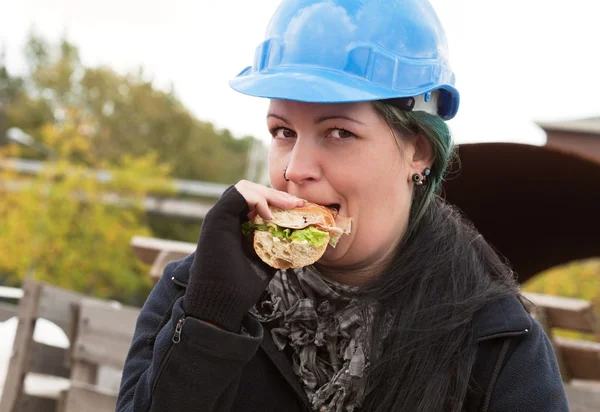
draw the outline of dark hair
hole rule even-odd
[[[379,308],[373,327],[372,362],[367,375],[368,384],[364,410],[377,412],[402,411],[420,412],[461,411],[468,388],[477,348],[475,340],[475,321],[477,312],[489,302],[504,296],[518,294],[518,287],[511,270],[477,231],[451,206],[438,196],[443,177],[452,155],[453,148],[449,130],[441,118],[423,112],[403,113],[378,102],[374,106],[397,134],[404,135],[408,133],[426,137],[433,146],[434,162],[427,186],[415,186],[408,230],[388,267],[361,289],[366,302],[376,302]]]

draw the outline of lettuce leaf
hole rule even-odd
[[[274,236],[283,239],[287,239],[300,242],[305,241],[309,242],[312,245],[318,247],[327,243],[328,233],[311,226],[304,229],[294,230],[287,228],[282,228],[273,223],[268,223],[265,225],[256,225],[249,221],[242,224],[242,232],[245,237],[256,230],[269,232]]]
[[[256,230],[269,231],[269,229],[267,225],[256,225],[254,224],[250,221],[243,223],[242,226],[242,233],[245,237],[246,236],[250,234],[254,231]]]
[[[308,228],[293,231],[289,237],[291,240],[302,241],[306,240],[312,245],[317,247],[322,246],[328,242],[328,238],[329,234],[327,232],[323,231],[311,226],[307,227]]]

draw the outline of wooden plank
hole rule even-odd
[[[71,304],[78,304],[83,297],[83,295],[45,284],[43,284],[42,293],[40,297],[40,302],[39,306],[40,316],[54,323],[63,329],[63,330],[68,335],[69,324],[69,320],[71,316]]]
[[[139,315],[140,309],[126,306],[119,307],[112,305],[95,301],[83,300],[80,305],[79,312],[79,321],[78,332],[73,351],[73,362],[84,362],[109,366],[121,369],[124,364],[133,336],[137,319]]]
[[[27,395],[23,395],[21,399],[19,404],[15,410],[15,412],[53,412],[57,410],[57,400],[50,398],[39,397]]]
[[[580,331],[586,333],[597,333],[598,327],[593,311],[593,307],[591,302],[585,300],[546,295],[533,293],[522,293],[525,297],[533,302],[538,307],[545,309],[551,326],[555,328],[561,328]]]
[[[136,256],[145,263],[149,264],[153,264],[161,251],[175,252],[183,254],[186,256],[194,252],[196,248],[196,244],[188,242],[175,241],[157,238],[134,236],[130,243]]]
[[[67,332],[66,332],[69,342],[71,343],[65,354],[65,363],[69,369],[72,365],[72,359],[75,345],[74,343],[76,339],[78,333],[79,321],[79,308],[80,303],[72,303],[70,306],[68,323]]]
[[[52,346],[33,341],[31,345],[31,353],[27,371],[30,372],[67,378],[70,376],[70,370],[65,363],[66,355],[66,349]]]
[[[597,412],[600,408],[600,392],[588,390],[570,385],[564,385],[568,400],[570,412]]]
[[[150,276],[154,281],[158,281],[162,276],[165,268],[168,263],[182,259],[188,256],[190,254],[183,252],[164,250],[162,250],[157,256],[151,268],[150,272]]]
[[[56,407],[56,412],[66,412],[67,404],[67,399],[69,391],[70,390],[64,390],[60,392],[59,396],[56,401],[57,402]]]
[[[60,412],[114,412],[116,408],[117,394],[94,386],[88,385],[78,382],[73,382],[71,387],[66,395],[64,403],[64,409]]]
[[[579,379],[600,380],[600,342],[583,341],[563,338],[555,337],[554,342],[560,350],[564,361],[569,370],[569,374],[572,379]]]
[[[71,380],[74,381],[88,384],[93,385],[97,385],[98,369],[98,364],[85,361],[80,359],[80,360],[72,360]]]
[[[532,314],[536,320],[538,320],[544,331],[553,344],[553,347],[563,382],[568,382],[571,380],[570,371],[566,364],[562,354],[561,348],[556,344],[554,340],[554,336],[548,319],[547,308],[542,306],[538,306],[532,310]]]
[[[0,322],[3,322],[13,317],[16,317],[18,313],[18,305],[8,303],[0,302]]]
[[[592,391],[600,393],[600,380],[590,380],[574,379],[569,382],[569,384],[573,387],[583,389],[585,390]]]
[[[14,412],[21,401],[25,376],[30,357],[30,351],[33,340],[33,334],[40,301],[40,296],[42,288],[41,284],[31,280],[25,280],[23,286],[23,297],[20,301],[18,315],[19,319],[13,346],[13,352],[10,359],[5,382],[0,403],[0,412]]]

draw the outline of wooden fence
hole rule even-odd
[[[115,302],[93,299],[39,282],[28,280],[23,285],[23,296],[16,311],[18,322],[12,353],[0,402],[0,412],[114,412],[121,373],[134,332],[139,309],[123,306]],[[37,342],[33,339],[36,322],[42,318],[48,320],[60,327],[69,338],[70,346],[65,349]],[[27,389],[26,380],[33,377],[46,377],[36,382],[51,382],[55,384]],[[113,368],[112,381],[99,380],[100,368]]]

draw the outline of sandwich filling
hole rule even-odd
[[[242,230],[244,237],[255,231],[265,231],[271,233],[274,239],[278,239],[280,241],[295,242],[302,243],[306,242],[316,247],[320,247],[329,242],[330,245],[335,246],[335,244],[327,231],[321,230],[313,226],[309,226],[301,229],[296,229],[284,228],[274,223],[270,222],[263,224],[256,224],[249,221],[242,225]]]

